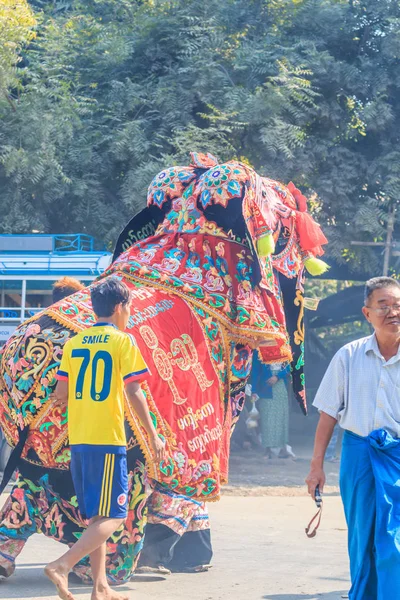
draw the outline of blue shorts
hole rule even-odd
[[[80,511],[83,517],[88,519],[98,516],[113,518],[127,518],[128,481],[126,447],[83,445],[71,445],[71,473]]]

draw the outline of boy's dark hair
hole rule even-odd
[[[400,288],[400,283],[396,279],[389,277],[382,276],[380,277],[375,277],[368,280],[365,285],[364,296],[364,301],[366,305],[368,300],[372,294],[375,290],[390,287],[395,287]]]
[[[53,284],[52,297],[52,302],[55,303],[68,296],[80,290],[84,289],[85,286],[79,281],[77,279],[70,277],[64,277],[57,281]]]
[[[116,305],[120,304],[127,305],[130,299],[130,291],[126,284],[119,280],[117,277],[110,276],[91,287],[91,299],[93,309],[97,317],[110,317],[114,313]]]

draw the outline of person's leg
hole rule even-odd
[[[93,581],[93,590],[91,600],[129,600],[126,595],[114,592],[110,587],[107,580],[106,571],[106,553],[107,549],[106,542],[104,542],[94,551],[90,555],[90,559]]]
[[[147,520],[147,513],[146,502],[149,492],[145,483],[145,469],[142,455],[136,451],[133,453],[128,451],[127,458],[130,472],[127,508],[127,517],[123,527],[114,533],[107,543],[106,565],[107,569],[107,578],[110,585],[119,585],[130,580],[136,568],[143,545],[144,532]]]
[[[45,568],[45,573],[49,579],[53,582],[57,589],[59,595],[62,600],[75,600],[68,588],[68,573],[79,561],[87,555],[92,555],[119,527],[123,523],[123,519],[109,518],[102,517],[96,520],[91,520],[89,526],[78,541],[63,555],[57,560],[48,564]],[[101,559],[102,555],[100,552],[95,558],[95,565]],[[105,575],[105,553],[103,566]]]
[[[206,503],[193,502],[193,514],[187,530],[180,539],[174,548],[173,557],[169,566],[173,572],[200,572],[207,571],[210,567],[211,560],[213,555],[209,517]]]
[[[97,595],[101,595],[104,591],[110,589],[107,581],[105,565],[106,565],[106,543],[102,543],[96,550],[90,554],[90,562],[92,574],[93,582],[93,586],[92,599],[97,598]]]
[[[173,551],[180,538],[179,534],[166,525],[159,523],[151,523],[151,518],[150,516],[146,525],[142,551],[141,552],[138,565],[138,572],[142,573],[147,572],[157,572],[166,574],[170,573],[168,566],[173,555]]]
[[[58,593],[62,600],[74,600],[68,589],[68,572],[85,556],[94,554],[94,561],[98,581],[100,577],[99,572],[103,570],[104,581],[106,581],[105,568],[105,551],[94,553],[125,521],[127,513],[127,504],[128,482],[126,455],[105,453],[96,449],[82,450],[72,447],[71,460],[71,470],[81,512],[90,518],[89,526],[76,543],[59,559],[49,564],[45,569],[45,573],[57,587]],[[104,594],[96,596],[105,600],[109,600],[111,591],[108,587]],[[95,574],[93,574],[94,586],[96,586]]]
[[[213,554],[211,540],[211,532],[208,528],[207,530],[191,531],[186,532],[179,540],[174,549],[174,554],[169,566],[173,573],[198,573],[208,571],[211,567],[211,560]]]
[[[369,446],[365,439],[345,432],[343,443],[340,474],[340,488],[348,529],[348,547],[352,587],[349,593],[350,600],[377,600],[377,577],[375,563],[375,548],[374,543],[376,512],[376,501],[375,482],[369,452]]]
[[[269,442],[268,437],[268,399],[264,398],[260,398],[257,403],[257,409],[260,415],[260,431],[261,445],[263,449],[263,455],[267,458],[272,458],[273,456],[271,449],[268,445]]]
[[[149,569],[162,571],[168,571],[168,566],[173,556],[174,548],[187,529],[191,516],[190,508],[191,504],[190,499],[173,491],[153,482],[154,489],[147,502],[148,510],[148,521],[145,530],[143,549],[139,561],[139,567],[142,573]]]
[[[110,479],[112,487],[109,498],[110,505],[107,516],[119,519],[119,527],[109,535],[110,538],[118,529],[122,532],[124,528],[120,526],[126,522],[128,503],[128,485],[127,462],[126,455],[117,455],[110,457],[112,461],[114,472]],[[106,540],[94,551],[90,555],[90,560],[93,582],[93,587],[92,600],[127,600],[127,596],[114,592],[110,587],[107,578],[106,564],[108,564],[107,555],[107,547]],[[101,521],[101,517],[95,517],[91,520],[91,524]],[[88,508],[91,512],[98,508],[97,505]]]
[[[384,600],[398,596],[393,590],[398,590],[400,585],[400,515],[399,511],[400,501],[399,475],[400,471],[400,440],[391,438],[386,432],[377,430],[369,435],[371,459],[375,477],[376,491],[376,520],[374,556],[378,581],[377,588],[377,600]]]

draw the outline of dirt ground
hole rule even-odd
[[[133,600],[335,600],[345,596],[349,587],[346,551],[346,531],[339,496],[326,497],[322,526],[316,538],[307,539],[303,530],[315,510],[311,501],[305,497],[280,496],[226,496],[218,503],[210,505],[214,551],[213,568],[207,573],[188,575],[171,575],[163,580],[153,581],[140,578],[122,587]],[[45,563],[61,554],[63,546],[41,536],[34,536],[21,555],[16,573],[9,579],[0,583],[0,599],[56,600],[56,596],[50,583],[43,577],[42,570]],[[74,586],[72,590],[78,600],[90,600],[90,589],[83,586]]]
[[[248,451],[243,450],[235,441],[236,430],[233,440],[230,462],[229,484],[225,490],[225,494],[262,495],[274,495],[278,494],[293,495],[306,495],[304,481],[308,473],[313,447],[314,434],[318,419],[316,411],[312,408],[310,416],[306,418],[297,409],[291,412],[290,429],[290,444],[297,459],[264,458],[261,448],[253,448]],[[326,462],[325,469],[327,480],[326,493],[334,494],[339,492],[339,462]],[[336,454],[340,455],[340,438]],[[286,490],[278,488],[287,488]]]
[[[332,464],[326,469],[329,485],[326,491],[322,524],[316,538],[306,539],[304,528],[315,512],[315,506],[307,495],[303,481],[308,469],[308,459],[299,457],[296,461],[281,459],[265,460],[258,452],[232,455],[230,484],[224,489],[224,494],[220,502],[210,504],[214,556],[211,570],[207,573],[188,575],[172,575],[164,579],[138,577],[122,589],[133,600],[332,600],[346,597],[349,586],[346,546],[346,528],[338,490],[338,464]],[[44,565],[61,554],[62,546],[58,543],[38,535],[30,540],[19,559],[16,573],[11,578],[0,583],[0,599],[7,599],[54,600],[58,598],[42,573]],[[90,588],[75,585],[72,590],[77,600],[90,600]]]
[[[261,454],[252,452],[231,455],[229,485],[224,488],[224,494],[245,495],[290,495],[307,495],[304,481],[308,473],[310,461],[309,457],[305,458],[299,457],[295,460],[278,458],[270,459],[265,459]],[[339,493],[339,463],[326,463],[325,469],[327,479],[326,494]]]
[[[310,540],[303,530],[315,512],[315,505],[307,495],[304,480],[307,475],[312,448],[313,433],[316,419],[304,420],[298,419],[291,423],[291,444],[298,459],[265,459],[260,451],[233,450],[230,462],[230,479],[220,502],[209,504],[214,554],[211,570],[207,573],[189,575],[177,574],[161,579],[139,576],[121,589],[133,600],[334,600],[345,597],[349,588],[348,565],[346,547],[346,527],[338,490],[339,463],[326,463],[327,482],[322,523],[317,536]],[[0,599],[53,600],[57,598],[51,585],[43,576],[42,571],[47,561],[54,559],[62,553],[63,547],[58,543],[38,535],[30,540],[19,558],[16,573],[8,580],[0,581]],[[72,589],[77,600],[90,600],[90,588],[75,585]]]

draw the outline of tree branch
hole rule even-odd
[[[4,96],[11,107],[13,111],[14,112],[18,111],[15,103],[5,90],[4,89],[3,94]]]

